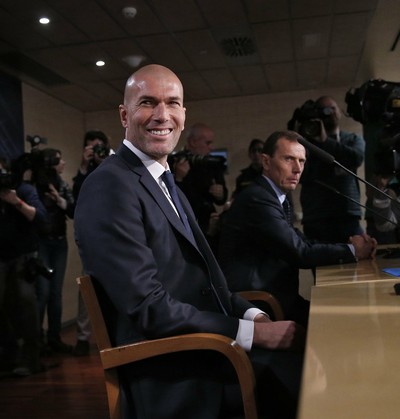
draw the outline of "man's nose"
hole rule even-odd
[[[294,162],[293,165],[293,172],[298,173],[300,173],[302,170],[302,164],[299,162]]]
[[[159,103],[154,109],[154,117],[155,119],[163,122],[168,120],[169,118],[169,114],[166,105],[163,103]]]

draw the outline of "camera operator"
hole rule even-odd
[[[80,165],[77,174],[73,179],[73,195],[76,202],[83,182],[90,173],[107,157],[112,153],[107,136],[102,131],[94,130],[87,131],[84,137],[83,152]]]
[[[26,172],[29,168],[27,164],[28,159],[25,153],[13,163],[11,171],[6,159],[0,159],[1,180],[0,195],[0,287],[1,334],[3,347],[2,361],[6,364],[2,366],[17,375],[23,376],[42,371],[43,367],[40,361],[40,334],[37,304],[34,282],[37,273],[35,269],[38,265],[37,254],[39,244],[37,232],[37,228],[47,220],[47,212],[40,199],[34,186],[22,180]],[[17,352],[15,345],[16,341],[22,341],[21,346]]]
[[[75,203],[77,202],[81,187],[86,178],[113,152],[110,147],[108,138],[104,132],[97,130],[91,130],[86,132],[84,137],[82,159],[77,173],[73,180],[73,196]],[[73,350],[73,355],[78,356],[85,356],[89,354],[90,348],[91,327],[86,307],[79,292],[77,323],[77,342]]]
[[[44,204],[49,216],[49,221],[40,230],[40,241],[39,256],[45,265],[51,267],[54,272],[39,276],[36,282],[36,289],[39,307],[39,319],[42,330],[42,336],[46,350],[52,352],[71,353],[73,347],[64,343],[60,337],[62,321],[62,294],[68,254],[67,229],[67,218],[73,219],[74,207],[74,201],[72,191],[66,182],[61,176],[65,166],[60,150],[48,148],[34,152],[36,165],[33,178],[41,200]],[[47,314],[48,326],[46,341],[44,336],[43,325],[46,310]]]
[[[186,195],[193,209],[200,227],[207,237],[211,245],[215,238],[213,235],[214,231],[215,219],[217,211],[215,205],[223,205],[227,202],[228,191],[225,182],[224,173],[225,167],[221,160],[210,155],[214,141],[215,135],[213,129],[202,123],[197,123],[189,128],[186,140],[185,150],[176,154],[169,159],[171,169],[175,176],[175,180],[177,184]]]
[[[350,236],[362,234],[363,230],[360,224],[361,215],[360,200],[360,190],[358,180],[346,171],[334,165],[328,165],[317,156],[309,153],[301,181],[302,186],[300,198],[303,214],[303,230],[307,238],[329,243],[348,242]],[[364,158],[365,144],[364,139],[353,133],[342,131],[339,126],[341,112],[335,100],[328,96],[322,96],[315,103],[316,118],[312,118],[308,121],[303,121],[297,130],[310,141],[333,156],[338,163],[355,173],[362,163]],[[335,194],[330,188],[335,189],[340,195]],[[323,182],[328,188],[318,183]]]

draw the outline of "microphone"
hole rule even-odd
[[[334,157],[330,154],[324,150],[318,147],[312,143],[308,141],[303,138],[299,138],[298,141],[299,143],[316,155],[322,160],[326,163],[330,164],[337,163]]]
[[[317,156],[323,161],[328,164],[334,164],[338,166],[356,178],[360,181],[369,186],[376,191],[377,191],[392,201],[395,201],[392,197],[382,190],[378,188],[374,185],[364,179],[361,178],[353,172],[335,160],[334,156],[303,138],[297,140],[298,142]],[[316,182],[321,184],[321,182],[317,181]],[[335,192],[339,192],[336,189]],[[324,185],[327,186],[329,185]]]
[[[396,226],[398,225],[398,222],[392,220],[386,217],[374,210],[362,204],[356,200],[342,193],[335,188],[323,182],[318,180],[314,180],[314,182],[319,184],[324,187],[331,190],[340,196],[345,198],[349,200],[366,209],[372,213],[385,220]]]

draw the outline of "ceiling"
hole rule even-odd
[[[178,74],[184,84],[186,101],[232,97],[276,92],[353,85],[366,61],[379,54],[379,65],[384,66],[399,29],[400,1],[395,0],[101,0],[0,0],[0,71],[11,75],[84,112],[115,109],[121,100],[126,79],[135,69],[131,62],[138,58],[142,60],[139,66],[151,63],[158,63],[169,67]],[[394,31],[393,24],[378,23],[377,37],[384,37],[385,45],[379,44],[379,53],[370,53],[366,46],[377,14],[381,16],[397,16]],[[134,18],[127,18],[122,11],[127,6],[136,7],[137,13]],[[39,25],[38,20],[43,14],[52,20],[48,25]],[[371,78],[380,72],[375,64],[369,65]],[[397,10],[379,11],[385,4],[396,5]],[[100,59],[107,63],[102,67],[96,67],[95,62]],[[397,70],[399,53],[397,48]]]

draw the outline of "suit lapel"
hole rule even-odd
[[[177,230],[189,240],[197,249],[197,245],[193,237],[189,234],[165,195],[159,186],[138,157],[126,147],[123,146],[115,153],[119,156],[127,163],[131,170],[135,172],[140,177],[140,181],[143,186],[149,193],[163,212],[168,220],[173,226]],[[186,213],[189,214],[186,205],[182,204]],[[189,222],[193,229],[193,222],[188,215]]]

